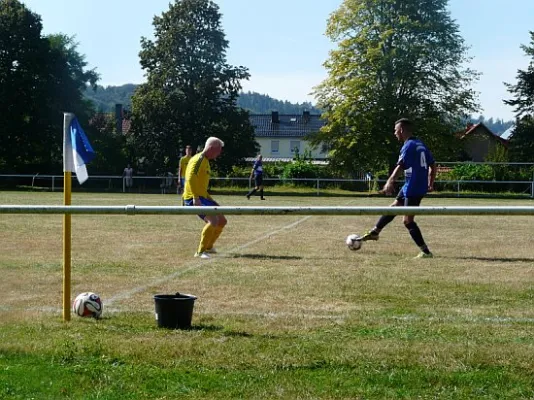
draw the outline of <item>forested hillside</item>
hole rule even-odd
[[[277,100],[267,95],[260,94],[255,92],[242,92],[237,102],[239,106],[249,111],[253,114],[262,114],[269,113],[273,111],[277,111],[281,114],[300,114],[307,109],[312,114],[321,114],[321,111],[308,102],[294,104],[288,101]]]
[[[304,110],[308,110],[313,114],[321,114],[321,111],[308,102],[297,104],[286,101],[275,99],[267,95],[261,94],[254,92],[242,92],[238,100],[238,105],[253,114],[265,114],[273,111],[277,111],[282,114],[301,114]],[[94,104],[97,110],[103,112],[110,112],[114,110],[114,106],[118,103],[122,104],[125,109],[131,109],[131,97],[133,93],[138,85],[134,84],[126,84],[119,86],[98,86],[97,90],[87,89],[85,93],[86,98],[90,99]],[[500,119],[486,118],[481,115],[476,118],[471,119],[472,124],[482,122],[493,132],[499,135],[505,132],[513,123],[513,121],[505,121]]]
[[[119,86],[109,86],[105,87],[101,86],[97,86],[97,89],[87,88],[84,94],[86,98],[92,101],[97,111],[104,112],[110,112],[114,110],[115,104],[122,104],[127,109],[131,109],[131,97],[138,85],[134,84],[126,84]]]
[[[309,110],[313,115],[322,113],[310,103],[306,102],[299,104],[295,104],[288,101],[277,100],[267,95],[260,94],[255,92],[242,92],[237,102],[239,106],[249,111],[253,114],[264,114],[273,111],[277,111],[282,114],[300,114],[305,110]],[[136,84],[126,84],[119,86],[98,86],[96,91],[89,88],[85,91],[85,96],[92,101],[98,111],[105,112],[112,112],[116,103],[122,104],[126,110],[131,108],[131,97],[137,86]]]

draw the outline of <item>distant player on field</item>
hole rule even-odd
[[[263,175],[262,156],[263,155],[259,154],[256,159],[253,165],[251,172],[250,179],[254,176],[255,187],[249,191],[246,196],[249,200],[252,195],[258,191],[260,195],[261,200],[265,200],[263,193]]]
[[[192,149],[190,145],[185,146],[185,154],[184,156],[180,158],[179,162],[178,175],[177,186],[178,190],[178,194],[180,194],[183,189],[184,189],[185,177],[187,166],[192,156]]]
[[[215,137],[209,137],[206,142],[203,151],[191,157],[187,166],[185,177],[185,184],[183,198],[185,206],[216,206],[219,204],[213,200],[208,192],[208,186],[211,172],[209,160],[215,159],[221,154],[224,142]],[[216,253],[214,246],[215,242],[220,235],[227,222],[226,218],[222,215],[198,215],[206,223],[202,232],[200,243],[195,256],[204,259],[210,259],[210,253]]]
[[[432,191],[437,169],[431,153],[422,141],[413,136],[413,125],[410,120],[403,118],[395,122],[395,129],[394,133],[398,140],[404,143],[400,152],[400,156],[396,167],[387,181],[383,189],[386,194],[392,194],[394,190],[394,184],[396,179],[404,169],[405,182],[391,206],[419,206],[423,198],[428,191]],[[415,215],[404,215],[403,221],[413,240],[421,250],[416,258],[432,258],[433,256],[425,242],[418,226],[414,221]],[[381,216],[375,227],[362,237],[362,241],[377,240],[382,229],[393,220],[395,216]]]

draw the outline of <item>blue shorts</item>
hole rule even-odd
[[[254,179],[255,181],[255,186],[258,187],[263,185],[263,175],[259,174],[257,175],[256,175]]]
[[[415,206],[415,207],[419,206],[424,196],[415,196],[405,197],[402,188],[396,197],[396,200],[403,204],[403,206]]]
[[[200,197],[201,206],[218,206],[219,204],[213,200],[202,197]],[[192,199],[188,199],[184,200],[184,206],[194,206],[194,199],[190,198]],[[197,216],[203,220],[205,219],[206,215],[199,215]]]
[[[180,178],[180,186],[183,188],[185,184],[185,178]]]

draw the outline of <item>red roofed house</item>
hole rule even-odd
[[[486,161],[487,156],[494,153],[497,146],[501,146],[508,147],[508,141],[495,134],[482,123],[475,124],[468,124],[465,130],[457,133],[457,135],[463,143],[464,154],[469,161],[480,162]]]
[[[115,104],[115,112],[104,112],[95,114],[90,121],[90,124],[102,124],[103,121],[113,119],[115,126],[115,131],[124,134],[128,134],[130,130],[131,126],[131,116],[129,111],[123,109],[122,104]]]

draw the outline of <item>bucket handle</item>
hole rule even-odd
[[[175,296],[178,297],[182,297],[195,300],[197,299],[197,297],[189,294],[181,294],[180,292],[176,292]]]

